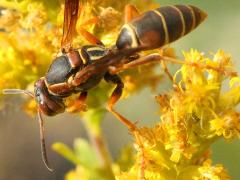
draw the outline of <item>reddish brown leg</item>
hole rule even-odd
[[[177,60],[173,59],[167,59],[167,57],[164,57],[158,54],[152,54],[145,56],[123,65],[123,66],[118,68],[114,67],[113,66],[109,67],[109,71],[111,74],[115,74],[119,72],[130,68],[134,68],[140,66],[138,65],[143,65],[149,63],[157,61],[161,61],[161,65],[162,65],[164,71],[172,82],[175,84],[174,80],[166,65],[165,61],[169,61],[174,63],[178,63],[184,64],[184,62],[182,61]]]
[[[132,134],[135,136],[135,139],[139,149],[141,159],[140,160],[139,164],[140,168],[139,170],[138,179],[143,180],[145,180],[145,166],[146,168],[145,155],[144,146],[141,139],[141,136],[138,131],[136,131]]]
[[[81,111],[85,111],[87,110],[87,106],[85,102],[86,102],[87,96],[87,91],[83,91],[85,92],[81,92],[78,99],[72,104],[71,103],[67,109],[68,112],[75,113]]]
[[[100,21],[99,20],[97,17],[94,17],[90,19],[82,23],[81,22],[81,27],[84,26],[96,24]]]
[[[112,66],[110,68],[109,66],[109,71],[111,74],[115,74],[119,72],[127,69],[134,68],[140,65],[146,64],[151,62],[158,61],[162,60],[162,56],[161,56],[158,54],[151,54],[146,56],[145,56],[133,61],[123,65],[123,66],[117,68]]]
[[[122,92],[124,85],[119,76],[117,75],[111,75],[110,73],[106,73],[104,77],[104,79],[108,82],[109,82],[113,83],[117,85],[112,94],[109,100],[108,99],[107,109],[121,122],[128,127],[128,129],[132,132],[136,130],[136,127],[134,123],[133,123],[129,120],[124,117],[113,109],[113,107],[120,98],[122,94]]]
[[[125,13],[124,11],[125,15],[125,20],[124,18],[125,22],[126,23],[127,23],[139,16],[140,13],[139,12],[135,6],[131,4],[129,4],[125,6]]]
[[[174,83],[175,83],[173,77],[169,71],[165,62],[166,61],[161,61],[161,64],[164,71],[167,75],[170,80]]]
[[[149,63],[156,61],[163,61],[172,63],[177,64],[186,65],[196,67],[198,67],[202,69],[208,69],[213,70],[220,73],[233,77],[237,76],[237,73],[233,71],[224,71],[220,68],[208,65],[195,63],[188,62],[174,58],[165,56],[162,56],[157,53],[154,53],[143,57],[141,57],[138,59],[123,65],[124,66],[118,67],[110,66],[109,69],[110,74],[115,74],[121,71],[128,69],[137,67],[137,66]]]
[[[114,66],[109,67],[109,71],[111,74],[115,74],[120,72],[121,71],[132,68],[139,67],[137,66],[142,65],[154,62],[161,61],[162,61],[162,65],[165,72],[169,77],[172,81],[172,77],[165,63],[165,61],[171,62],[172,63],[181,64],[185,64],[185,62],[176,59],[163,56],[160,55],[156,53],[154,53],[149,55],[141,57],[128,63],[123,65],[124,66],[118,67],[112,67]]]
[[[145,179],[144,173],[145,167],[145,158],[144,147],[136,125],[129,120],[124,117],[113,109],[113,107],[122,95],[122,90],[124,86],[119,76],[115,75],[111,75],[110,73],[106,73],[104,77],[107,82],[111,82],[117,85],[112,94],[108,102],[108,106],[107,107],[110,112],[121,122],[128,127],[129,131],[132,133],[136,140],[137,145],[138,144],[141,154],[140,168],[139,175],[140,179],[143,180]]]
[[[93,18],[88,20],[84,22],[80,25],[79,32],[86,40],[92,44],[97,45],[103,45],[101,46],[105,45],[95,36],[84,28],[84,26],[95,24],[97,24],[99,20],[97,17],[95,17]]]
[[[87,91],[83,91],[85,92],[81,92],[79,97],[78,100],[79,101],[85,103],[88,93]]]
[[[89,42],[92,44],[97,45],[103,45],[101,46],[105,45],[100,41],[102,40],[100,40],[95,36],[91,33],[89,32],[85,29],[81,27],[79,30],[81,35]]]

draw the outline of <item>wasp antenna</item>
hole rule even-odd
[[[53,169],[51,168],[50,167],[47,154],[46,147],[44,132],[45,132],[44,126],[44,122],[42,116],[42,114],[40,110],[38,110],[38,117],[40,132],[40,141],[41,147],[42,159],[46,167],[49,171],[53,172]]]
[[[33,98],[34,98],[34,94],[31,92],[27,90],[17,89],[3,89],[2,92],[4,94],[24,94],[28,95]]]

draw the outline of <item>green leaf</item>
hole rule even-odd
[[[73,150],[72,150],[66,145],[62,143],[58,142],[57,142],[52,145],[52,149],[61,155],[66,159],[70,161],[71,162],[76,165],[79,164],[80,164],[81,161],[80,160],[76,154],[75,154]]]
[[[96,153],[89,143],[85,140],[81,138],[79,138],[74,141],[74,150],[77,157],[77,158],[81,160],[81,165],[88,168],[95,168],[99,167],[98,160]]]

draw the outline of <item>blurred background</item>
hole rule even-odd
[[[42,162],[40,153],[39,136],[39,132],[37,120],[29,117],[19,108],[22,100],[19,96],[14,97],[10,97],[10,101],[8,101],[6,107],[0,114],[0,180],[10,179],[13,180],[43,180],[63,179],[65,173],[69,170],[74,167],[73,165],[51,150],[50,145],[57,141],[63,142],[71,147],[75,138],[79,137],[88,138],[82,124],[76,116],[65,113],[54,117],[45,117],[46,122],[47,140],[50,161],[55,171],[51,173],[47,171]],[[176,50],[177,55],[181,58],[181,50],[187,51],[193,48],[206,53],[216,52],[219,48],[231,54],[237,67],[240,67],[240,6],[240,1],[234,0],[229,1],[223,0],[213,0],[209,1],[197,0],[192,1],[188,0],[162,0],[157,2],[162,6],[172,4],[189,4],[194,5],[204,10],[208,13],[208,19],[194,31],[185,37],[170,45]],[[170,87],[170,83],[166,77],[154,93],[148,87],[140,93],[122,100],[117,104],[116,109],[121,113],[133,121],[139,120],[138,126],[146,125],[151,126],[159,121],[158,106],[154,99],[155,95],[161,92],[167,91]],[[236,141],[229,143],[223,141],[219,141],[212,146],[214,164],[219,163],[224,165],[235,180],[239,179],[240,157],[240,142]],[[121,148],[132,140],[127,129],[114,118],[112,114],[108,113],[105,117],[102,125],[105,138],[113,158],[116,158]],[[175,66],[168,65],[173,73]]]

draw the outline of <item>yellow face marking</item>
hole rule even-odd
[[[132,40],[131,48],[132,47],[138,47],[138,44],[136,34],[133,27],[129,24],[126,24],[122,27],[128,30],[127,31],[129,34],[130,32],[130,36]]]
[[[181,19],[182,25],[183,29],[182,27],[181,37],[185,35],[185,33],[186,29],[185,31],[186,27],[184,17],[181,11],[180,12],[180,8],[179,10],[176,6],[170,6],[173,8],[179,13]]]
[[[86,64],[87,62],[83,55],[82,56],[81,50],[78,50],[80,56],[82,61],[83,61],[83,64]]]
[[[169,42],[169,35],[167,26],[166,21],[164,17],[161,13],[156,10],[153,10],[153,12],[154,12],[159,16],[161,17],[163,25],[165,36],[165,40],[164,44],[168,44]]]
[[[193,30],[196,26],[196,18],[193,10],[192,7],[188,6],[186,6],[191,12],[193,20],[193,22],[191,30]]]

